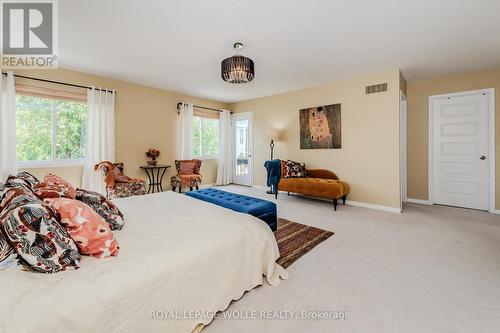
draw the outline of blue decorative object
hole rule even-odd
[[[189,192],[185,195],[204,201],[230,209],[235,211],[249,214],[262,220],[268,224],[272,231],[276,231],[277,225],[277,209],[275,203],[260,199],[224,191],[212,188],[205,189]]]

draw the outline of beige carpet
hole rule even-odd
[[[334,212],[331,203],[280,194],[277,201],[279,216],[300,223],[336,232],[334,236],[321,243],[287,269],[291,277],[275,288],[266,284],[247,293],[238,301],[232,303],[229,309],[237,311],[288,310],[300,311],[305,310],[349,311],[353,317],[348,320],[235,320],[218,318],[209,326],[205,328],[204,333],[305,332],[399,333],[446,332],[498,332],[500,319],[500,216],[467,210],[437,206],[407,205],[401,215],[342,205]],[[275,201],[264,189],[230,186],[222,189]]]

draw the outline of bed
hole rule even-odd
[[[11,269],[0,272],[0,332],[176,332],[196,332],[212,320],[210,314],[226,309],[230,302],[240,298],[245,292],[263,283],[265,278],[270,285],[278,285],[280,278],[287,278],[287,272],[274,261],[280,256],[273,234],[266,223],[252,216],[227,209],[173,192],[164,192],[143,196],[118,199],[114,200],[125,216],[126,224],[123,230],[114,232],[121,248],[118,257],[102,259],[85,257],[79,270],[48,275]],[[193,315],[197,311],[202,315]]]

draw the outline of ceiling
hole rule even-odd
[[[361,74],[399,67],[408,81],[448,73],[500,66],[500,1],[496,0],[348,0],[207,0],[203,1],[169,0],[59,0],[59,66],[224,102],[234,102],[303,88]],[[256,66],[256,77],[250,84],[234,85],[223,82],[220,77],[220,63],[223,58],[233,55],[232,43],[239,40],[246,45],[240,53],[253,59]]]

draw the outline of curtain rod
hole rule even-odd
[[[200,109],[210,110],[211,111],[222,112],[222,110],[220,109],[218,109],[207,107],[195,105],[193,103],[193,107]],[[177,103],[177,108],[179,114],[180,106],[184,103],[181,102]],[[234,112],[230,112],[231,114]]]
[[[113,92],[118,93],[116,92],[118,91],[104,88],[97,88],[89,86],[80,85],[62,82],[38,78],[14,74],[14,77],[38,81],[49,83],[56,84],[64,85],[74,87],[86,89],[90,89],[94,88],[96,90],[104,91],[109,92]],[[7,73],[3,72],[1,73],[7,77]]]

